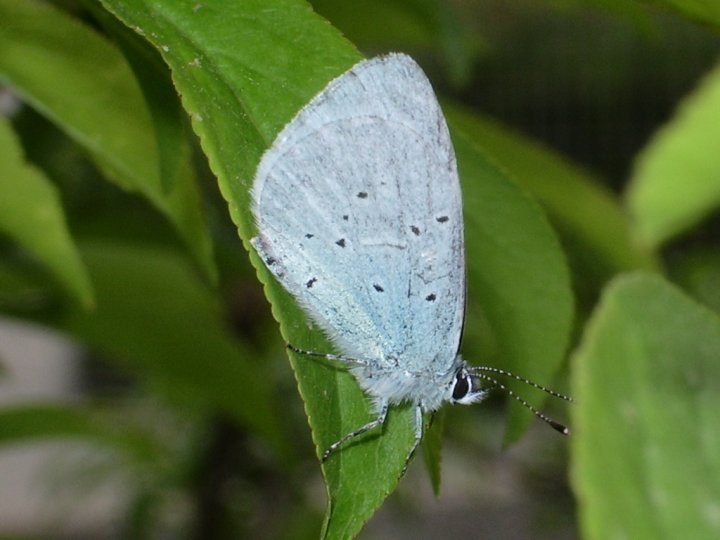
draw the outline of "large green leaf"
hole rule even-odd
[[[462,128],[452,130],[463,187],[466,253],[468,270],[469,313],[465,326],[466,345],[463,349],[475,364],[492,364],[546,385],[550,384],[563,361],[572,324],[573,304],[569,274],[559,242],[538,204],[488,160],[474,144]],[[513,402],[506,441],[516,441],[532,419],[528,411]],[[542,402],[545,396],[515,382],[504,381],[535,405]],[[479,336],[477,329],[484,321],[489,327],[489,332]],[[460,124],[457,115],[453,115],[454,125]],[[482,318],[472,316],[482,313]]]
[[[179,144],[177,151],[182,158],[182,166],[166,167],[160,162],[156,132],[142,92],[125,58],[101,36],[45,2],[0,0],[0,81],[9,85],[27,102],[55,123],[84,149],[107,177],[125,189],[141,193],[172,222],[208,275],[213,276],[212,247],[204,222],[199,191],[196,185],[186,143]],[[161,181],[160,171],[176,175],[173,179]],[[170,122],[180,120],[167,115],[161,121]]]
[[[720,537],[720,434],[720,320],[717,315],[698,304],[657,276],[635,275],[618,278],[609,286],[585,333],[581,346],[574,359],[573,391],[577,399],[573,417],[573,483],[579,498],[582,529],[589,540],[614,538],[713,539]]]
[[[87,308],[93,303],[93,296],[90,280],[67,228],[61,201],[55,188],[42,172],[24,161],[21,149],[9,123],[0,117],[0,231],[15,241],[51,270],[58,281]]]
[[[720,206],[720,155],[717,144],[720,139],[720,65],[712,71],[701,84],[681,105],[674,118],[658,132],[637,159],[628,194],[628,203],[640,239],[651,246],[658,246],[694,225]]]

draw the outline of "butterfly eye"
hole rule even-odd
[[[468,393],[470,389],[470,383],[468,375],[465,370],[460,370],[456,375],[452,395],[452,399],[458,401],[463,399]]]

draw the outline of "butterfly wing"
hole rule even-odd
[[[380,368],[399,367],[406,371],[444,373],[453,365],[459,344],[464,310],[464,259],[461,197],[454,154],[445,120],[427,78],[417,64],[405,55],[395,54],[363,61],[333,81],[287,125],[260,161],[253,188],[254,212],[259,232],[252,242],[273,274],[346,354],[365,360]]]

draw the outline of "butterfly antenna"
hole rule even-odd
[[[488,381],[493,380],[482,376],[482,372],[489,372],[508,377],[540,390],[554,397],[570,402],[574,401],[572,397],[560,393],[538,384],[525,378],[519,376],[513,373],[498,368],[485,366],[473,366],[470,371]]]
[[[495,379],[483,373],[476,372],[474,375],[481,379],[486,381],[506,392],[510,396],[520,403],[534,414],[539,419],[547,424],[557,431],[564,435],[569,435],[570,431],[568,427],[554,420],[538,410],[527,401],[512,391],[512,390]],[[542,390],[547,390],[539,385],[529,383],[533,386],[535,386]],[[549,392],[552,396],[556,393]],[[559,395],[557,397],[564,397],[566,396]],[[529,382],[521,379],[524,382]]]

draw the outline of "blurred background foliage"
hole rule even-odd
[[[20,12],[11,0],[0,1],[0,147],[0,310],[4,321],[0,341],[0,393],[20,397],[0,399],[0,454],[46,447],[54,458],[39,475],[50,494],[37,521],[0,523],[0,534],[22,537],[147,538],[316,538],[323,519],[323,488],[302,405],[275,323],[207,161],[182,112],[164,64],[135,47],[128,31],[93,1],[54,0],[58,25],[46,27],[48,51],[75,24],[91,29],[99,39],[75,44],[80,75],[84,64],[109,68],[73,78],[77,112],[43,92],[42,85],[63,85],[63,74],[42,66],[30,81],[13,78],[13,61],[34,62],[8,28]],[[657,272],[713,311],[720,309],[718,251],[720,187],[720,85],[718,67],[720,12],[714,2],[579,0],[317,0],[311,6],[368,56],[397,49],[413,55],[428,73],[453,122],[541,204],[559,236],[571,267],[577,314],[570,351],[580,344],[576,385],[591,397],[573,418],[580,422],[571,493],[566,473],[570,457],[566,442],[535,425],[520,443],[502,451],[503,409],[494,399],[481,410],[455,409],[445,417],[443,494],[436,502],[423,468],[414,463],[403,483],[360,534],[365,538],[430,538],[466,535],[521,538],[603,538],[603,529],[591,506],[602,490],[593,490],[586,428],[610,410],[588,380],[602,379],[589,362],[606,343],[622,357],[622,339],[607,337],[615,313],[644,315],[636,306],[658,301],[656,324],[675,345],[686,338],[670,329],[697,331],[695,343],[714,343],[715,320],[657,282],[622,282],[600,296],[614,275],[630,270]],[[62,397],[18,394],[9,345],[21,326],[32,328],[33,338],[71,340],[73,380]],[[112,118],[120,130],[130,130],[138,112],[131,99],[145,99],[157,133],[138,131],[118,140],[96,139],[93,126],[106,103],[121,99],[126,107]],[[87,501],[109,491],[112,504],[94,520],[82,515]],[[141,90],[125,87],[113,61],[126,56]],[[709,379],[718,372],[717,352],[692,350]],[[642,529],[635,537],[675,537],[670,529]],[[612,372],[626,378],[638,373],[627,363],[618,363]],[[717,448],[717,431],[698,435],[710,449]],[[147,155],[147,137],[162,141],[155,156]],[[466,328],[470,340],[483,339],[483,329]],[[119,82],[107,96],[100,93],[115,76]],[[3,481],[3,498],[19,493]],[[548,402],[549,412],[563,418],[563,410]],[[556,385],[567,389],[567,377],[559,376]],[[689,314],[673,322],[667,313]],[[637,299],[623,312],[625,298]],[[592,312],[591,335],[584,330]],[[650,335],[634,333],[637,343]]]

